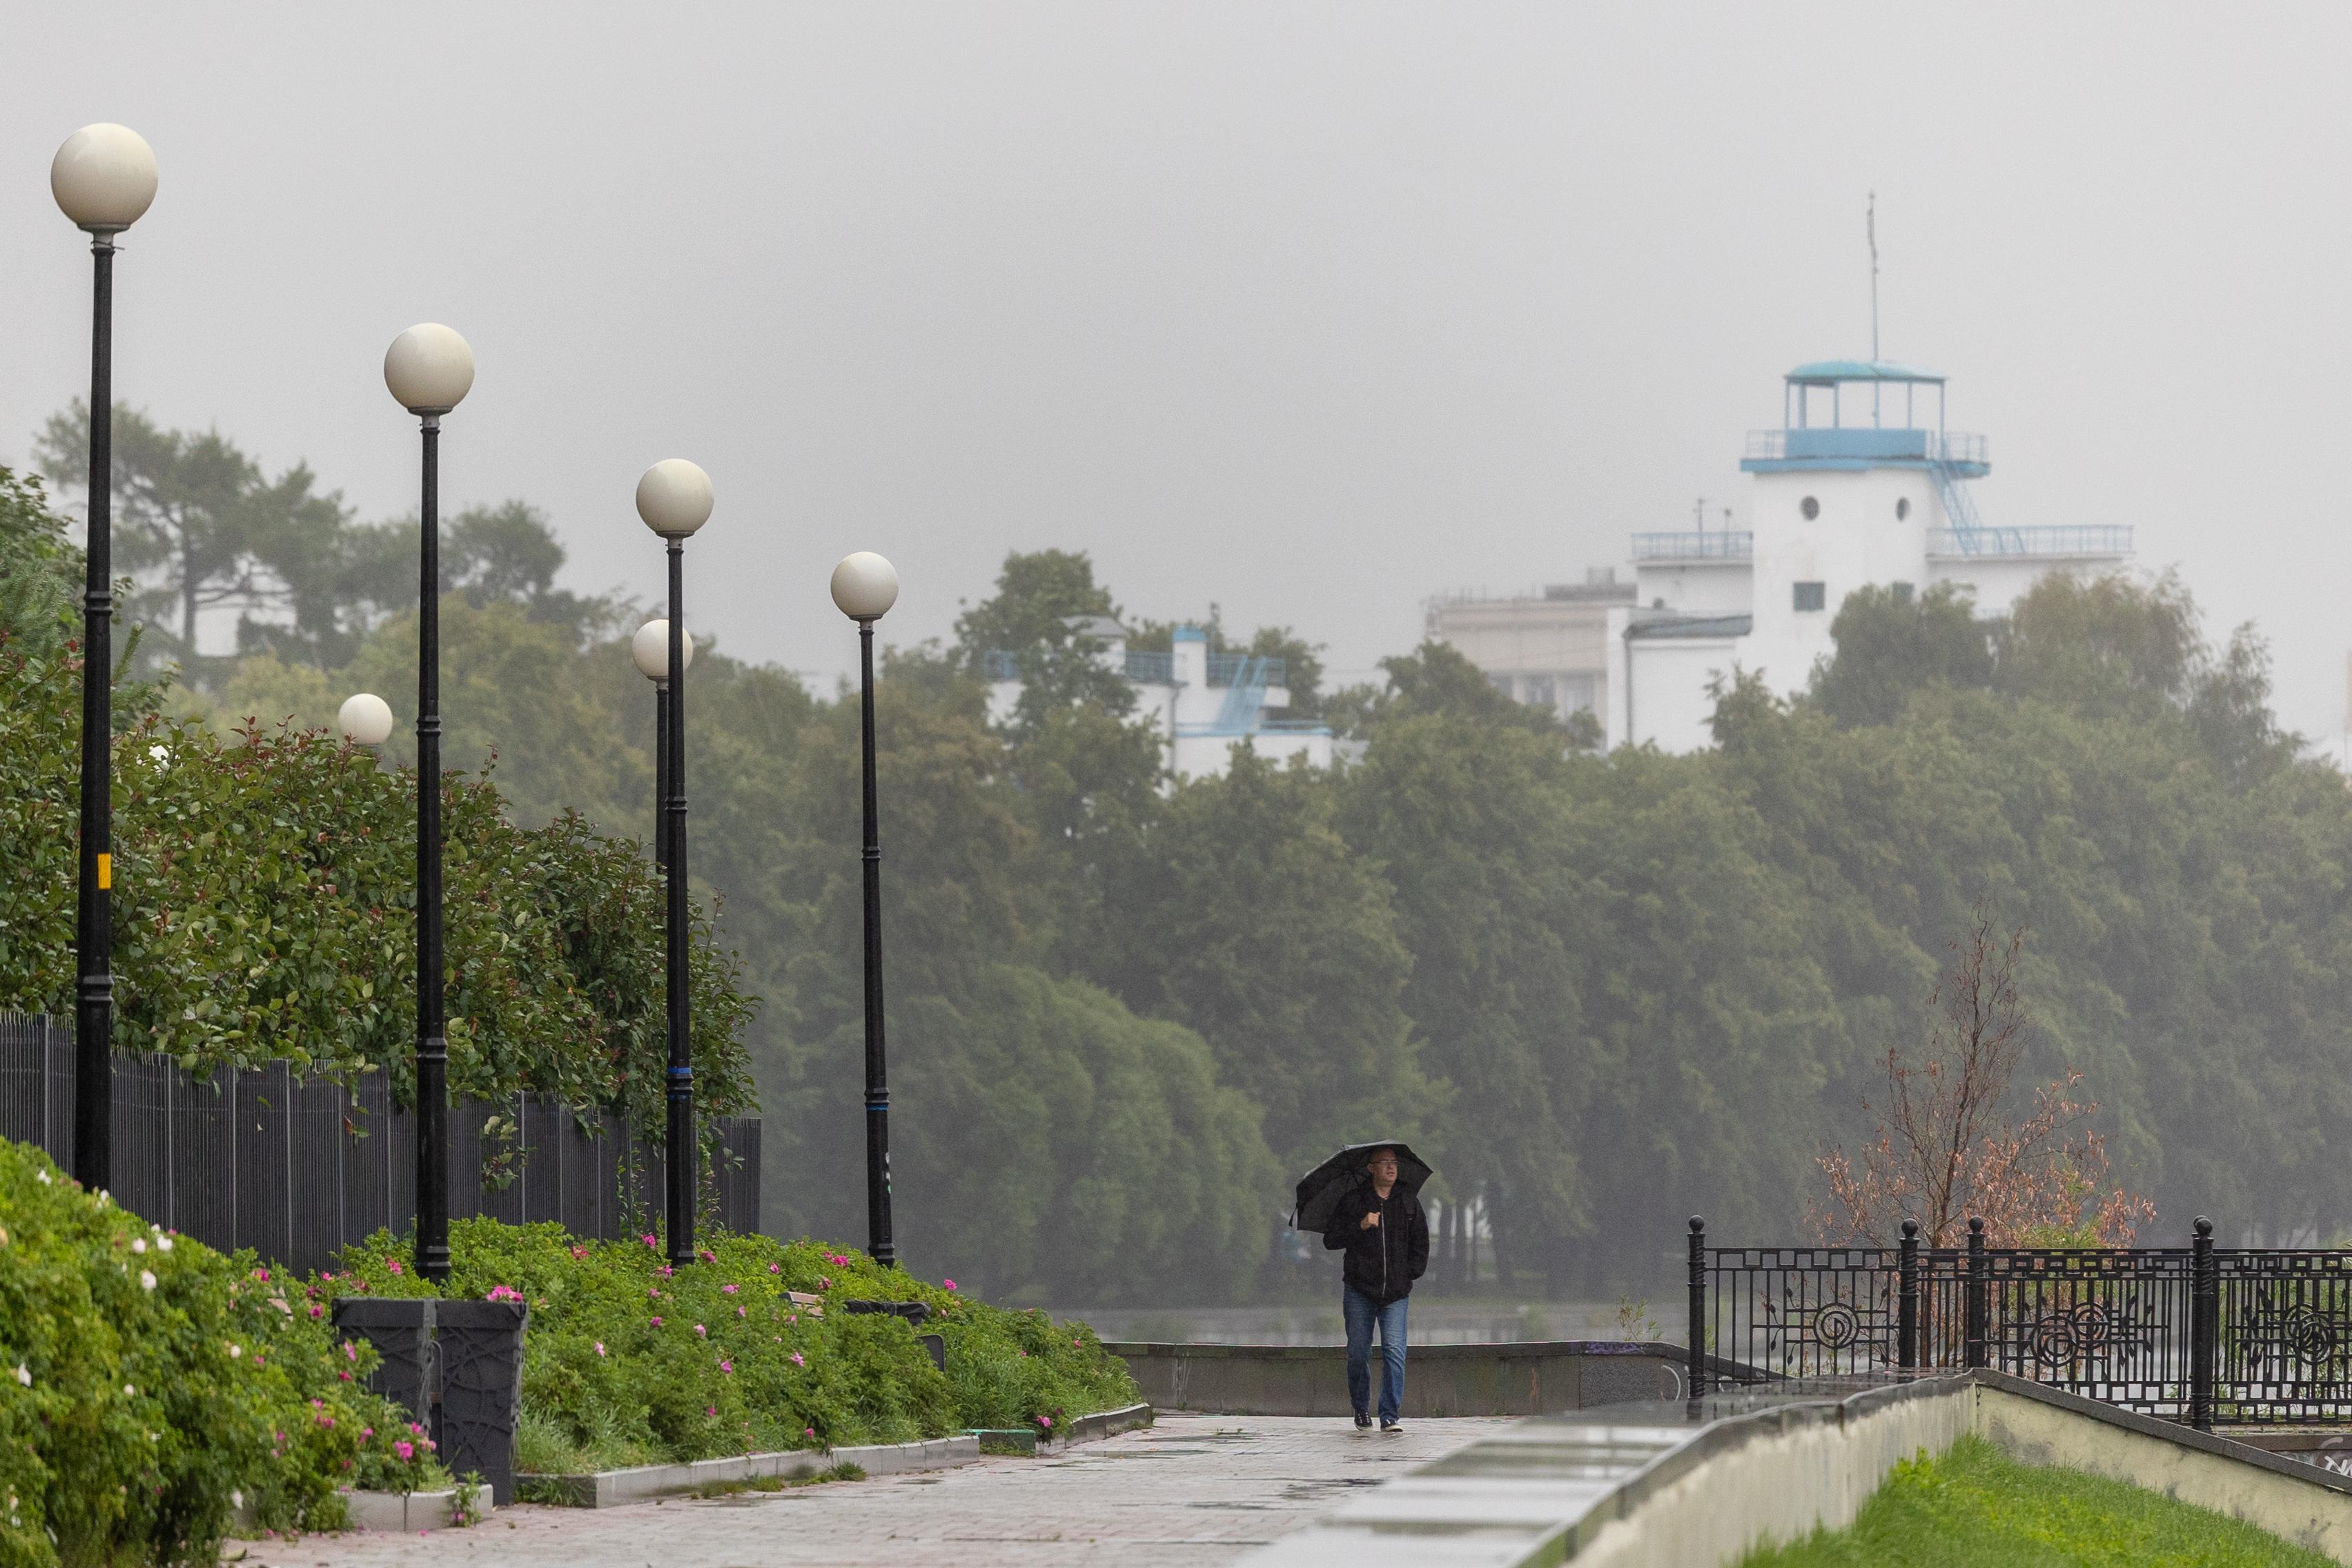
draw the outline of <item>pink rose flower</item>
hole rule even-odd
[[[698,1337],[707,1337],[707,1331],[704,1324],[697,1323],[693,1326]]]
[[[798,1352],[794,1352],[790,1354],[789,1359],[797,1366],[805,1366],[804,1357]]]
[[[394,1453],[403,1460],[407,1461],[413,1459],[415,1452],[415,1446],[405,1439],[396,1441],[394,1445]]]
[[[943,1279],[943,1288],[951,1292],[958,1289],[956,1282],[950,1279]]]
[[[722,1359],[718,1363],[722,1373],[731,1374],[734,1370],[730,1360]]]

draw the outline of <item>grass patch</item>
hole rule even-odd
[[[2021,1465],[1981,1438],[1967,1436],[1945,1456],[1900,1463],[1847,1530],[1818,1532],[1801,1543],[1753,1552],[1741,1561],[1744,1568],[2322,1568],[2332,1561],[2241,1521],[2126,1484],[2066,1469]]]

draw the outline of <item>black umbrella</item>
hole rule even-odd
[[[1412,1195],[1433,1173],[1432,1168],[1402,1142],[1391,1140],[1348,1145],[1320,1163],[1298,1182],[1295,1194],[1294,1228],[1305,1232],[1322,1233],[1343,1197],[1357,1186],[1370,1182],[1365,1163],[1376,1150],[1391,1149],[1398,1158],[1399,1171],[1396,1191]]]

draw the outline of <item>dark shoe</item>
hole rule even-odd
[[[1384,1436],[1402,1436],[1402,1427],[1399,1421],[1389,1419],[1383,1419],[1381,1424],[1381,1430]]]
[[[1354,1415],[1354,1423],[1357,1428],[1360,1430],[1370,1429],[1372,1425],[1372,1417],[1367,1414],[1359,1412]]]

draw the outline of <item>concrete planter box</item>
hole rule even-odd
[[[343,1491],[352,1529],[387,1533],[411,1533],[453,1527],[459,1491],[454,1489],[431,1492],[399,1493],[355,1490]],[[494,1509],[492,1489],[487,1484],[474,1488],[474,1505],[480,1519],[488,1520]]]
[[[769,1477],[801,1478],[842,1464],[856,1464],[870,1477],[942,1468],[975,1462],[982,1458],[980,1434],[962,1435],[905,1444],[861,1446],[823,1450],[791,1450],[566,1476],[522,1474],[516,1480],[530,1500],[583,1508],[604,1508],[693,1492],[708,1485],[744,1482]],[[1036,1451],[1053,1453],[1153,1424],[1152,1406],[1140,1404],[1073,1419],[1055,1442],[1037,1445]]]
[[[1139,1404],[1073,1418],[1049,1442],[1040,1446],[1053,1452],[1059,1452],[1075,1446],[1100,1440],[1127,1431],[1152,1426],[1155,1417],[1154,1406],[1148,1403]]]
[[[801,1478],[844,1463],[856,1464],[872,1476],[942,1468],[977,1461],[982,1456],[977,1436],[961,1436],[904,1444],[860,1446],[824,1450],[791,1450],[566,1476],[522,1474],[516,1480],[531,1500],[574,1507],[604,1508],[691,1492],[708,1485],[749,1481],[769,1477]]]

